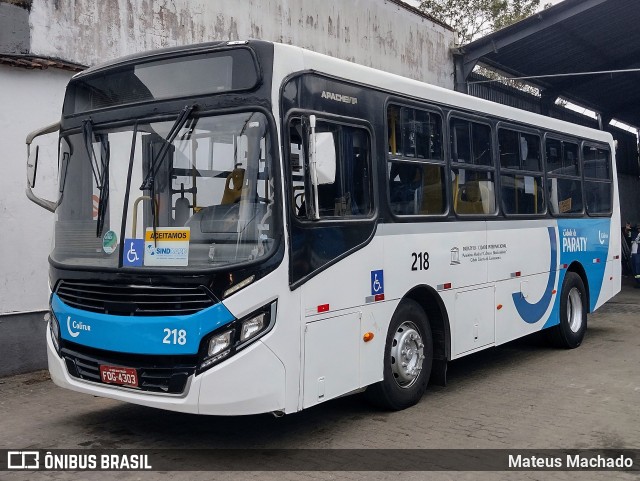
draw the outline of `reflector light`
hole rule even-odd
[[[381,301],[385,299],[384,294],[378,294],[374,296],[374,301]]]
[[[317,312],[320,313],[329,311],[330,305],[328,304],[322,304],[324,305],[319,305],[317,308]]]

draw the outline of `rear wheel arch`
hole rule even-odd
[[[426,314],[430,324],[433,338],[434,356],[434,360],[440,360],[445,361],[450,359],[451,347],[451,337],[449,317],[442,299],[435,289],[426,285],[415,286],[403,297],[411,299],[419,304]]]
[[[586,302],[587,312],[591,314],[590,289],[588,279],[586,272],[584,268],[580,262],[574,261],[569,266],[567,269],[567,272],[573,272],[577,274],[581,279],[584,286],[586,297]]]

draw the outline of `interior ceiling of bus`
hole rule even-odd
[[[560,96],[581,106],[589,108],[602,114],[604,118],[610,117],[640,128],[640,2],[636,0],[565,0],[556,5],[518,23],[461,47],[460,51],[466,76],[478,61],[514,77],[541,76],[585,72],[594,72],[639,69],[635,72],[574,76],[557,76],[526,80],[546,91],[551,96]]]

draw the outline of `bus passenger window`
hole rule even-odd
[[[543,186],[543,178],[540,160],[540,139],[538,135],[525,133],[509,129],[499,128],[498,135],[501,173],[500,178],[501,199],[504,213],[508,215],[533,215],[545,213],[545,206]]]
[[[520,169],[519,142],[518,132],[512,130],[500,129],[498,136],[499,146],[500,164],[501,168],[505,168]]]
[[[420,109],[390,105],[387,112],[389,141],[390,145],[388,168],[389,206],[395,215],[443,215],[446,211],[445,165],[444,167],[442,120],[441,115],[435,112]],[[398,116],[402,119],[400,123],[393,122]]]
[[[491,147],[492,144],[491,139],[491,128],[487,125],[475,123],[472,123],[472,134],[473,156],[473,164],[478,165],[492,165],[493,163]]]
[[[495,213],[495,185],[493,176],[493,172],[453,168],[452,171],[452,187],[454,199],[454,211],[458,214],[473,214],[486,215]]]
[[[444,213],[446,209],[446,198],[444,166],[435,164],[431,164],[400,162],[389,162],[388,169],[389,199],[392,212],[397,215],[439,215]]]
[[[582,184],[578,144],[574,142],[563,141],[558,139],[548,138],[546,142],[546,164],[548,177],[547,194],[551,212],[555,215],[570,215],[581,214],[583,211]]]
[[[595,147],[587,145],[583,147],[584,174],[585,180],[584,188],[587,213],[596,215],[609,214],[612,212],[612,186],[611,157],[608,149]]]
[[[496,206],[495,197],[494,165],[492,152],[491,127],[485,124],[452,117],[450,126],[451,130],[452,186],[454,210],[457,214],[468,215],[466,214],[487,215],[494,214]]]

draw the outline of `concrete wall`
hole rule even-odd
[[[381,0],[82,0],[33,0],[30,17],[32,53],[60,58],[82,64],[91,65],[127,54],[163,47],[215,40],[233,40],[255,38],[291,44],[453,89],[453,61],[449,51],[454,39],[453,32],[392,2]]]
[[[0,104],[2,108],[0,117],[0,314],[46,309],[48,298],[48,254],[51,246],[53,215],[32,203],[25,197],[26,175],[26,157],[25,136],[32,130],[54,122],[60,118],[64,89],[72,73],[55,69],[33,70],[0,65]],[[38,194],[50,198],[54,198],[57,161],[56,160],[57,140],[53,134],[42,144],[36,189]]]
[[[28,4],[13,1],[9,2],[0,2],[0,53],[28,53],[30,48],[30,38],[29,17]]]
[[[44,320],[43,313],[34,313],[0,316],[0,377],[43,369],[47,368],[46,338],[45,334],[47,325]]]

